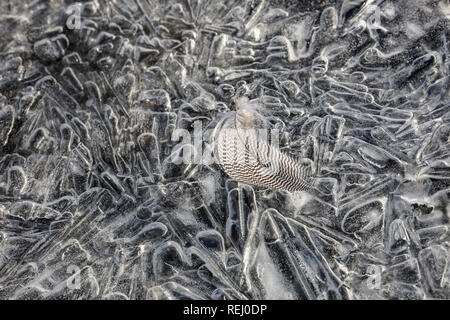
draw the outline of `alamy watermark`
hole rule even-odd
[[[272,160],[279,148],[280,144],[280,130],[276,129],[256,128],[222,127],[218,130],[214,129],[209,129],[203,132],[202,122],[198,120],[193,123],[194,130],[191,132],[186,129],[175,129],[172,134],[171,140],[178,143],[174,146],[173,151],[169,159],[173,164],[195,164],[210,165],[219,161],[218,153],[218,149],[224,150],[221,152],[226,154],[226,159],[229,164],[235,165],[250,164],[259,164],[266,165],[273,164]]]
[[[66,271],[68,274],[72,274],[66,281],[67,288],[71,290],[77,290],[81,288],[81,276],[80,274],[81,270],[78,266],[74,265],[69,265]]]
[[[77,30],[81,29],[81,5],[77,3],[70,5],[65,11],[68,16],[66,20],[66,27],[71,30]]]
[[[367,274],[366,284],[369,289],[374,290],[378,290],[381,288],[382,272],[383,271],[381,266],[377,265],[369,265],[366,270]]]

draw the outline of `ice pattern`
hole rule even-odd
[[[0,299],[450,299],[450,109],[449,70],[450,6],[448,0],[162,0],[24,1],[0,1]],[[279,131],[279,150],[311,166],[325,192],[292,192],[256,186],[231,179],[216,162],[182,161],[188,156],[201,158],[211,149],[210,134],[224,116],[237,111],[242,100],[257,106],[266,127]]]

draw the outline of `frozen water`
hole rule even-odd
[[[0,299],[450,299],[450,105],[449,74],[450,4],[445,0],[333,0],[321,1],[255,0],[217,0],[17,1],[0,1]],[[320,192],[292,192],[259,187],[231,179],[214,160],[214,134],[220,123],[243,106],[257,107],[259,126],[278,132],[278,150],[312,168]]]

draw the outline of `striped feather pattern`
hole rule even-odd
[[[267,139],[262,139],[259,131],[251,127],[243,127],[236,124],[236,117],[231,116],[226,119],[218,133],[216,141],[216,150],[219,162],[225,172],[232,178],[238,181],[263,187],[292,191],[305,191],[313,188],[310,168],[301,164],[292,157],[284,153],[279,149],[268,143]]]

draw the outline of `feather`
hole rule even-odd
[[[233,179],[238,181],[263,187],[271,188],[290,191],[304,191],[313,189],[311,169],[307,166],[302,164],[291,156],[283,152],[273,144],[269,144],[267,137],[267,131],[261,126],[264,121],[257,112],[248,107],[246,108],[240,108],[237,112],[233,112],[223,119],[218,125],[217,136],[215,139],[215,154],[218,162],[226,173]]]

